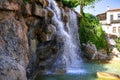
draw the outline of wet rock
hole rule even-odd
[[[64,13],[62,15],[62,19],[65,25],[66,25],[66,24],[68,21],[68,14]]]
[[[48,68],[52,65],[50,64],[53,64],[54,60],[56,60],[57,56],[56,58],[57,48],[55,44],[57,44],[53,41],[47,41],[43,43],[39,43],[37,46],[37,52],[36,50],[38,58],[37,62],[37,64],[38,62],[40,67]]]
[[[65,6],[64,8],[65,12],[69,12],[71,10],[69,8]]]
[[[60,1],[56,1],[58,5],[59,8],[62,8],[63,6],[63,5]]]
[[[52,12],[49,10],[47,10],[47,14],[50,18],[54,16],[53,12]]]
[[[35,0],[36,2],[42,4],[44,6],[42,7],[47,7],[49,4],[50,3],[46,0]]]
[[[46,10],[43,9],[41,5],[38,5],[35,3],[34,2],[32,7],[34,8],[32,9],[33,15],[41,17],[45,17],[46,16],[45,13],[46,15]]]

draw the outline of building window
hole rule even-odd
[[[120,14],[118,14],[118,20],[120,20]]]
[[[112,22],[113,18],[113,15],[110,15],[110,19]]]
[[[118,32],[120,33],[120,25],[118,28]]]
[[[116,27],[113,27],[113,33],[116,33]]]

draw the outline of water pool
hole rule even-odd
[[[116,74],[120,75],[120,61],[116,60],[117,61],[109,61],[109,63],[104,64],[97,62],[85,62],[81,63],[80,67],[76,73],[77,68],[74,73],[74,70],[65,74],[52,74],[44,75],[40,75],[34,80],[111,80],[109,79],[101,79],[96,77],[96,72],[98,71],[102,71]]]

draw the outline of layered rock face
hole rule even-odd
[[[59,1],[57,5],[56,2],[55,2],[51,0],[39,0],[34,1],[30,1],[24,4],[25,7],[24,8],[25,12],[23,13],[26,23],[29,28],[28,36],[29,36],[30,53],[30,63],[28,67],[28,74],[30,74],[34,72],[35,71],[35,67],[39,68],[39,70],[43,70],[44,71],[48,69],[48,70],[53,68],[54,69],[60,67],[66,67],[66,65],[69,66],[66,62],[67,61],[69,61],[69,64],[71,64],[70,61],[72,62],[76,55],[72,55],[72,53],[75,54],[79,54],[80,49],[79,47],[80,45],[78,35],[77,14],[75,11],[67,7],[64,7]],[[72,57],[70,55],[74,56],[74,57]],[[33,67],[30,66],[35,66]],[[64,55],[64,59],[63,57]],[[74,39],[71,39],[72,38]]]
[[[0,80],[27,80],[26,75],[26,68],[29,61],[28,59],[29,51],[28,40],[27,35],[27,31],[28,29],[23,18],[22,19],[22,15],[19,12],[21,4],[20,6],[20,3],[22,3],[18,0],[9,1],[7,0],[1,0],[0,3]]]
[[[59,22],[54,19],[54,17],[57,13],[57,11],[55,12],[54,8],[50,2],[52,1],[50,0],[25,0],[28,2],[24,2],[21,0],[1,0],[0,3],[0,80],[27,80],[27,76],[29,78],[35,74],[36,70],[43,70],[51,68],[57,60],[59,56],[63,55],[64,51],[63,47],[65,46],[64,40],[67,39],[65,36],[61,36],[61,33],[59,27]],[[70,21],[69,19],[71,19],[70,14],[76,14],[74,11],[68,8],[63,6],[62,4],[58,2],[59,3],[58,5],[61,11],[61,13],[57,16],[59,17],[60,15],[60,19],[62,23],[64,29],[66,33],[71,33],[68,27],[71,27],[71,29],[74,29],[77,31],[77,26],[74,28],[74,21]],[[70,34],[78,41],[79,41],[78,36],[76,33],[72,33],[74,34]],[[75,43],[75,44],[79,46],[79,42]],[[77,53],[79,49],[76,49],[76,53]],[[70,25],[72,26],[67,26]]]

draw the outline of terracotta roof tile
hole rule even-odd
[[[116,9],[112,9],[106,11],[108,12],[115,12],[120,11],[120,8]]]
[[[112,9],[108,10],[104,13],[96,15],[98,16],[96,17],[100,20],[105,20],[106,18],[106,13],[109,12],[118,12],[119,11],[120,13],[120,8],[116,9]]]
[[[106,20],[106,13],[101,13],[103,14],[98,14],[97,17],[99,20]]]

